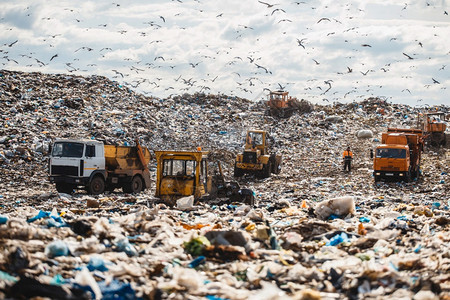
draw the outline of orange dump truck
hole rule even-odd
[[[382,179],[401,181],[409,181],[419,176],[421,155],[421,151],[423,150],[423,131],[418,129],[388,128],[388,131],[382,134],[382,144],[377,147],[373,158],[374,168],[373,174],[376,183]]]

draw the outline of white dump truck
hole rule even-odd
[[[55,183],[58,192],[70,193],[75,189],[81,187],[86,189],[88,193],[96,195],[102,193],[106,190],[112,191],[116,188],[122,188],[123,192],[130,193],[138,193],[145,189],[150,187],[150,174],[147,166],[151,158],[150,151],[146,148],[142,148],[136,139],[136,146],[125,146],[107,145],[100,141],[92,140],[82,140],[60,139],[55,141],[51,147],[49,169],[49,176],[50,182]]]

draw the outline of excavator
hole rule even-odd
[[[220,161],[214,167],[214,162],[209,162],[208,158],[209,152],[198,149],[195,151],[155,151],[157,163],[157,168],[156,189],[155,196],[159,198],[164,202],[172,206],[178,198],[193,196],[196,201],[210,200],[220,198],[226,198],[231,202],[242,202],[250,205],[254,205],[254,195],[252,190],[246,189],[241,189],[237,182],[229,182],[225,181]]]
[[[270,177],[271,173],[279,174],[281,170],[281,164],[282,156],[273,153],[269,153],[268,139],[268,132],[261,130],[250,130],[247,132],[246,141],[243,153],[239,153],[236,157],[234,172],[234,177],[241,177],[246,173],[253,174],[260,178],[266,178]]]

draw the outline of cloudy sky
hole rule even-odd
[[[256,101],[266,97],[267,89],[276,90],[282,87],[292,95],[317,103],[360,101],[370,97],[379,97],[394,103],[417,105],[450,104],[450,9],[447,0],[369,0],[361,1],[319,0],[285,1],[232,0],[224,1],[202,0],[142,1],[12,1],[1,0],[0,23],[0,61],[2,69],[34,72],[106,76],[147,95],[164,98],[177,94],[200,92],[238,96]]]

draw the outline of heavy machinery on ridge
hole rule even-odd
[[[281,118],[288,118],[298,109],[299,103],[298,99],[294,97],[290,97],[287,91],[280,90],[278,91],[270,91],[267,102],[268,108],[267,112],[269,115]]]
[[[269,137],[267,132],[262,130],[248,130],[246,137],[246,141],[243,153],[237,154],[235,162],[234,173],[234,177],[240,177],[247,173],[256,175],[257,177],[264,178],[270,177],[271,173],[279,174],[281,170],[281,162],[282,158],[281,155],[270,153],[268,144]]]

